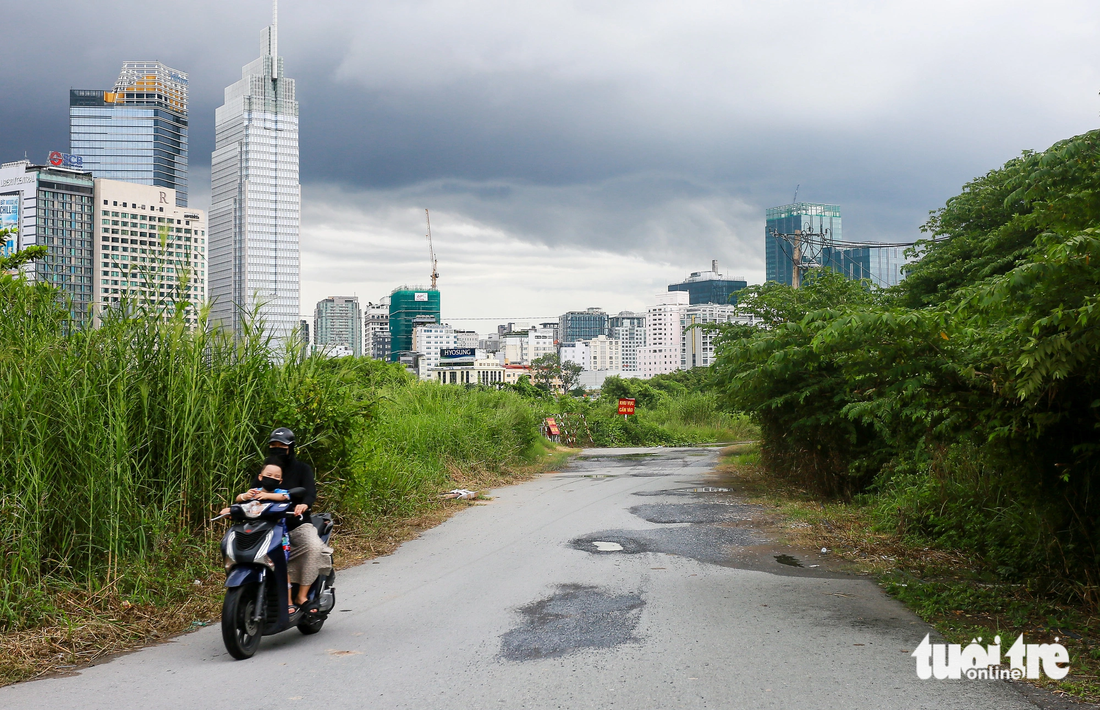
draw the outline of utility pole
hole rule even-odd
[[[792,233],[782,233],[775,229],[770,230],[770,235],[791,245],[792,286],[797,289],[801,286],[803,271],[824,266],[825,249],[833,246],[830,230],[825,227],[815,234],[811,223],[805,223],[802,229],[797,229]]]

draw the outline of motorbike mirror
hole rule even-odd
[[[299,487],[288,490],[288,494],[292,502],[299,502],[305,497],[306,493],[306,489],[303,487]]]

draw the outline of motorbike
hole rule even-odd
[[[288,573],[289,541],[287,519],[293,517],[294,500],[304,495],[304,489],[291,489],[291,502],[252,501],[232,505],[227,515],[234,523],[224,536],[221,545],[227,577],[221,619],[222,637],[227,650],[234,659],[247,659],[254,655],[263,636],[271,635],[296,627],[302,634],[309,635],[319,632],[335,604],[335,572],[331,564],[331,555],[326,552],[321,572],[309,589],[309,601],[291,615],[288,609]],[[327,547],[333,528],[332,514],[313,514],[308,524],[314,525],[323,544]]]

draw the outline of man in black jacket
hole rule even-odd
[[[269,439],[269,460],[277,462],[282,469],[282,489],[304,488],[305,492],[293,510],[295,516],[287,519],[291,547],[288,564],[288,574],[290,583],[299,585],[293,601],[295,607],[307,606],[309,588],[317,577],[322,559],[323,545],[312,522],[310,509],[317,496],[314,472],[308,464],[297,459],[294,452],[295,435],[289,428],[279,427],[274,430]],[[252,487],[259,487],[260,483],[257,477]],[[291,614],[297,610],[292,607]]]

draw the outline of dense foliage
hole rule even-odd
[[[742,291],[738,301],[765,320],[764,329],[725,325],[720,336],[716,374],[727,405],[752,413],[761,426],[764,461],[773,470],[832,496],[874,491],[885,515],[907,533],[922,535],[981,554],[999,572],[1010,577],[1071,580],[1088,597],[1100,569],[1100,498],[1091,491],[1100,473],[1100,322],[1100,133],[1093,132],[1058,143],[1042,153],[1026,153],[969,184],[929,219],[907,278],[899,287],[885,291],[826,272],[813,273],[800,291],[772,283]]]

